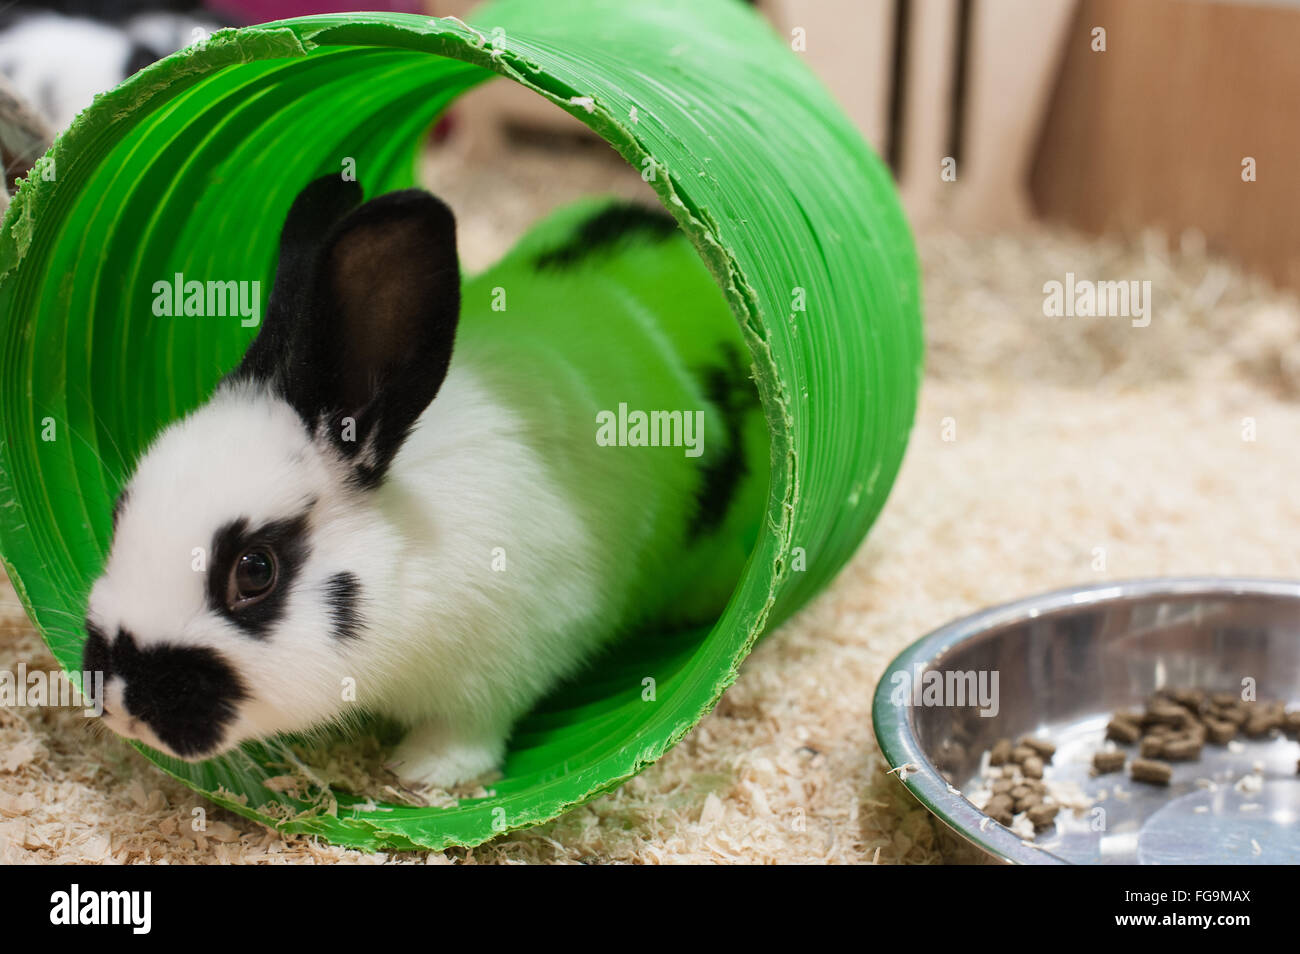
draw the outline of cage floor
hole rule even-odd
[[[926,278],[927,375],[913,440],[893,495],[865,546],[826,594],[756,649],[714,713],[661,761],[626,786],[542,827],[466,852],[396,855],[391,860],[708,862],[943,862],[934,821],[886,775],[871,733],[870,704],[876,682],[899,649],[934,627],[989,604],[1088,580],[1166,574],[1300,575],[1292,529],[1300,519],[1300,500],[1285,491],[1298,463],[1293,439],[1300,427],[1300,307],[1211,258],[1192,235],[1170,247],[1155,238],[1115,244],[1036,229],[987,237],[931,233],[917,238]],[[207,831],[191,830],[197,797],[69,710],[0,707],[0,862],[73,861],[268,862],[381,861],[386,859],[297,839],[290,841],[207,805]],[[461,248],[471,269],[487,263],[546,210],[591,191],[645,194],[640,178],[594,149],[565,154],[519,147],[486,158],[449,151],[431,159],[425,183],[450,199],[464,225]],[[1139,329],[1124,319],[1045,318],[1042,286],[1071,272],[1089,278],[1153,281],[1151,325]],[[53,663],[6,584],[0,591],[0,670],[51,669]]]

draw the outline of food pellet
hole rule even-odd
[[[1249,716],[1242,727],[1244,734],[1251,738],[1260,738],[1266,736],[1272,729],[1276,727],[1276,723],[1269,713],[1257,713]]]
[[[1170,761],[1192,761],[1200,758],[1202,750],[1202,743],[1197,738],[1179,738],[1165,742],[1163,746],[1163,758]]]
[[[1247,720],[1247,713],[1242,705],[1238,704],[1232,706],[1220,708],[1212,710],[1212,714],[1219,718],[1230,722],[1236,726],[1240,726]]]
[[[1180,727],[1190,720],[1193,716],[1185,709],[1176,703],[1164,702],[1156,702],[1149,707],[1144,719],[1144,723],[1152,725],[1163,724]]]
[[[1024,798],[1016,801],[1013,806],[1015,814],[1019,814],[1028,810],[1037,805],[1041,804],[1043,800],[1041,796],[1035,793],[1031,793]]]
[[[1208,741],[1215,744],[1222,745],[1230,741],[1236,736],[1237,726],[1229,721],[1207,717],[1204,724]]]
[[[999,794],[992,797],[984,808],[985,812],[991,815],[1004,811],[1008,811],[1013,807],[1014,801],[1012,797],[1004,794]]]
[[[1043,759],[1036,755],[1028,758],[1022,763],[1022,770],[1026,776],[1032,779],[1042,779],[1044,771],[1044,766]]]
[[[1139,747],[1139,753],[1142,758],[1160,758],[1162,754],[1164,746],[1164,738],[1154,734],[1149,734],[1141,739]]]
[[[1094,771],[1098,774],[1108,774],[1122,770],[1126,762],[1126,754],[1118,749],[1111,751],[1100,751],[1094,754],[1092,763]]]
[[[1168,785],[1172,776],[1172,767],[1164,762],[1140,758],[1133,761],[1130,766],[1130,775],[1133,780],[1162,785]]]
[[[1017,746],[1012,752],[1011,757],[1012,761],[1022,766],[1028,758],[1036,757],[1034,750],[1026,746]]]
[[[1059,810],[1060,806],[1055,804],[1038,804],[1028,809],[1027,817],[1037,831],[1052,825]]]
[[[1002,766],[1006,764],[1010,758],[1011,753],[1013,746],[1011,740],[1003,738],[997,741],[990,751],[990,757],[989,764],[992,766]]]
[[[1198,711],[1203,707],[1206,697],[1205,691],[1200,689],[1174,689],[1170,694],[1174,701],[1194,711]]]
[[[1140,726],[1134,722],[1116,716],[1107,724],[1106,738],[1112,740],[1126,744],[1130,744],[1138,740],[1141,734]]]
[[[1008,796],[1001,795],[992,797],[983,810],[985,814],[1004,826],[1010,826],[1013,821],[1013,802]]]
[[[1046,762],[1050,762],[1056,750],[1055,744],[1047,740],[1035,737],[1026,736],[1020,740],[1020,745],[1033,749],[1036,754]]]

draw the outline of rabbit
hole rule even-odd
[[[687,239],[665,213],[597,203],[563,213],[462,290],[453,212],[439,198],[415,188],[364,201],[360,184],[330,174],[305,186],[288,210],[265,318],[240,362],[219,383],[209,401],[162,430],[143,453],[113,506],[108,558],[87,599],[84,667],[104,674],[103,723],[118,733],[181,759],[202,761],[250,740],[346,724],[360,711],[387,716],[407,729],[389,764],[408,785],[451,787],[499,771],[515,721],[618,637],[640,627],[710,623],[725,606],[757,529],[766,485],[766,432],[734,319]],[[681,447],[606,446],[596,440],[597,423],[622,402],[698,412],[705,452],[693,457]],[[646,297],[632,308],[627,288],[608,279],[621,268]],[[646,322],[645,301],[662,311],[663,325]]]
[[[156,0],[61,0],[31,1],[0,8],[0,72],[8,77],[16,91],[56,130],[66,129],[81,110],[90,105],[95,95],[108,91],[146,66],[233,23],[226,18],[202,8],[202,4]]]

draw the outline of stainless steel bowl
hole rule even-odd
[[[1266,579],[1180,578],[1125,581],[1056,591],[979,612],[945,626],[915,643],[895,659],[877,687],[873,710],[874,729],[882,751],[912,794],[988,860],[1016,863],[1217,863],[1300,863],[1300,743],[1282,736],[1225,747],[1206,745],[1200,762],[1176,763],[1169,787],[1147,785],[1118,774],[1093,777],[1090,756],[1102,746],[1106,723],[1115,710],[1141,706],[1155,689],[1188,687],[1238,692],[1253,679],[1257,698],[1300,702],[1300,583]],[[1097,802],[1079,815],[1062,811],[1055,827],[1028,839],[990,820],[965,796],[980,786],[982,756],[998,738],[1045,737],[1058,746],[1046,776],[1056,784],[1075,784]],[[972,697],[981,673],[997,711]],[[947,694],[904,691],[942,678]]]

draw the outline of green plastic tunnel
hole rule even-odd
[[[649,644],[600,665],[521,723],[492,794],[440,808],[393,805],[370,811],[339,791],[336,812],[309,812],[263,783],[274,773],[260,747],[195,765],[140,748],[159,767],[228,809],[290,832],[314,833],[340,844],[373,849],[469,845],[546,820],[629,779],[692,730],[731,683],[752,644],[821,589],[858,547],[896,476],[913,418],[922,357],[918,272],[913,245],[887,171],[789,44],[748,7],[734,1],[502,0],[481,8],[470,22],[389,14],[322,15],[220,33],[151,67],[97,100],[36,166],[6,215],[0,239],[0,552],[15,589],[62,667],[79,670],[85,600],[109,544],[111,501],[134,459],[161,426],[202,402],[254,333],[231,322],[159,320],[151,310],[153,279],[174,274],[249,274],[250,263],[273,263],[282,213],[307,175],[353,157],[371,195],[413,184],[425,134],[465,90],[498,76],[523,85],[586,123],[639,171],[653,165],[652,184],[718,282],[752,352],[757,387],[770,429],[771,468],[766,520],[730,603],[710,631]],[[651,702],[640,691],[647,672],[658,684]]]

